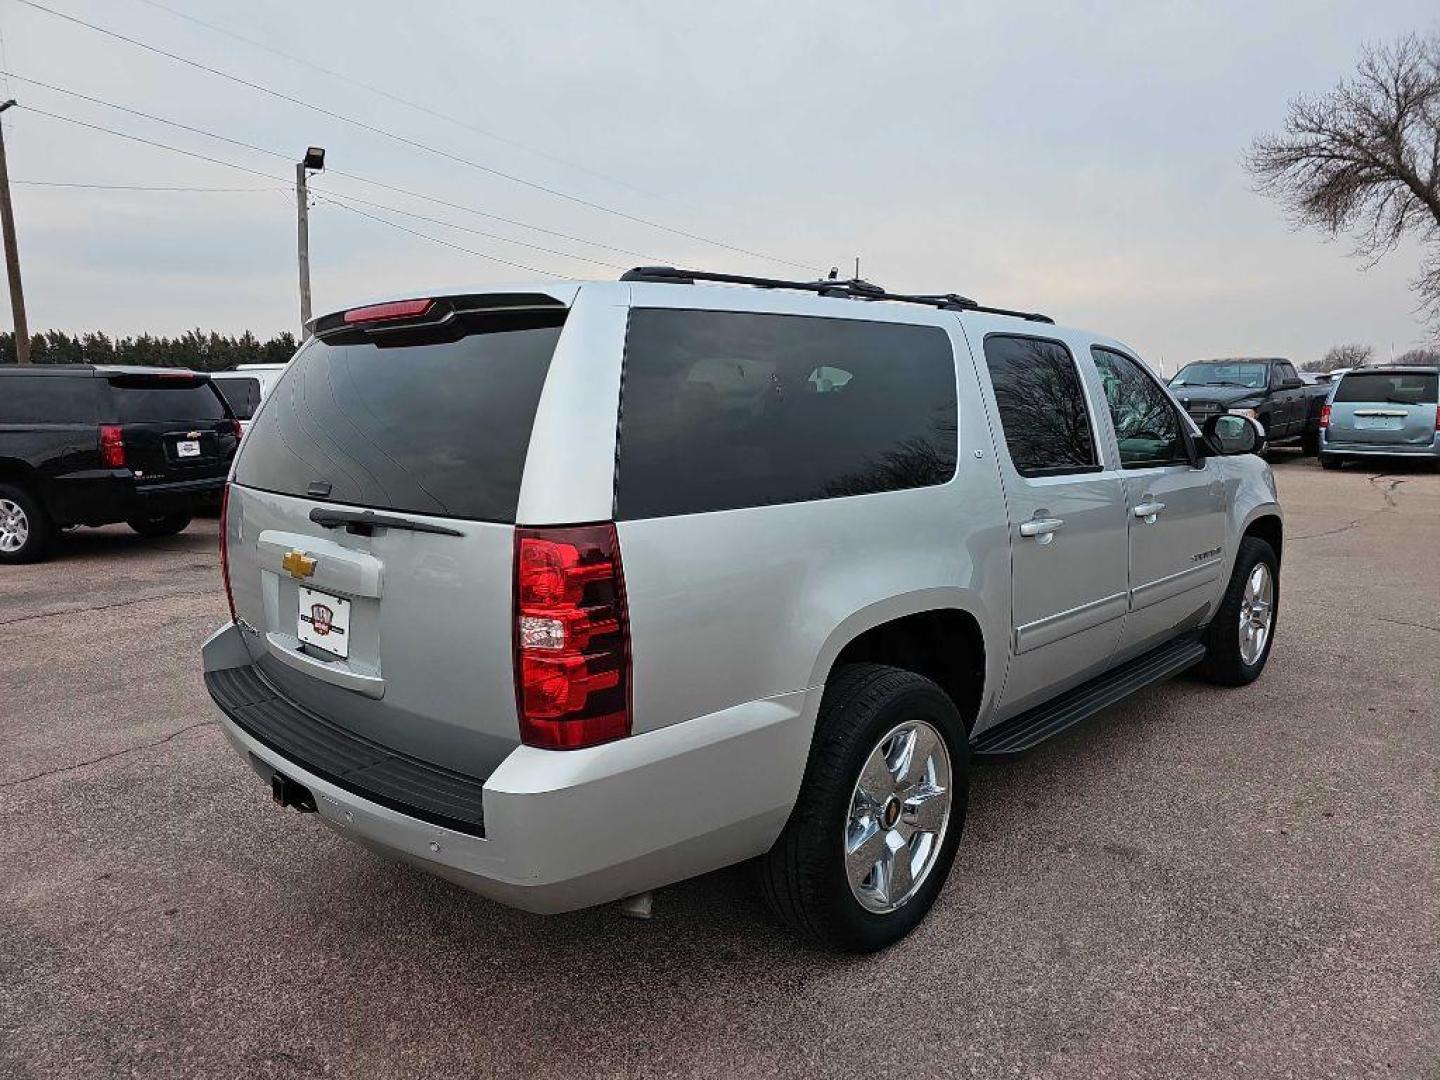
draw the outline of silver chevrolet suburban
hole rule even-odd
[[[896,942],[921,920],[943,886],[961,838],[972,759],[1026,751],[1145,685],[1192,667],[1223,686],[1249,683],[1264,669],[1276,627],[1283,523],[1258,424],[1220,413],[1198,428],[1129,347],[1035,314],[985,307],[959,295],[897,295],[860,281],[791,282],[649,267],[612,282],[473,289],[402,297],[323,315],[256,416],[231,473],[220,544],[232,619],[203,645],[204,677],[230,740],[283,804],[313,813],[341,834],[507,904],[542,913],[646,897],[656,886],[752,859],[761,891],[783,922],[827,947],[866,952]]]

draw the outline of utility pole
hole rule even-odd
[[[0,230],[3,234],[3,245],[8,273],[9,288],[14,321],[14,334],[17,362],[23,364],[30,364],[30,343],[18,257],[18,252],[4,141],[3,126],[0,126]],[[0,104],[0,114],[17,104],[15,100],[11,99]]]
[[[308,171],[323,171],[325,154],[324,148],[309,147],[303,159],[296,164],[296,190],[298,221],[298,262],[301,326],[301,340],[306,334],[306,325],[311,319],[311,295],[309,253],[308,207]]]

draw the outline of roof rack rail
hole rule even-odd
[[[1030,321],[1053,324],[1054,320],[1043,314],[981,305],[972,299],[956,294],[904,294],[888,292],[880,286],[858,278],[840,279],[834,277],[813,281],[798,281],[683,269],[665,266],[642,266],[626,271],[620,276],[620,281],[677,284],[692,284],[706,282],[742,285],[765,289],[783,289],[810,292],[823,296],[876,301],[881,300],[917,304],[953,311],[970,311],[1014,317]]]

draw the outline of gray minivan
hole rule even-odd
[[[1345,460],[1366,457],[1416,457],[1440,463],[1440,368],[1419,366],[1388,366],[1351,369],[1334,384],[1321,415],[1320,462],[1326,469],[1339,469]]]
[[[861,281],[790,282],[647,267],[618,281],[446,290],[322,315],[244,436],[220,530],[231,619],[203,645],[204,678],[231,741],[283,805],[311,812],[340,833],[511,905],[543,913],[638,897],[670,882],[755,858],[758,890],[790,927],[839,949],[874,950],[904,937],[936,899],[961,839],[972,756],[1020,754],[1149,683],[1194,666],[1223,686],[1257,679],[1276,639],[1283,523],[1258,423],[1218,413],[1198,429],[1137,353],[1117,340],[951,295],[895,296]]]

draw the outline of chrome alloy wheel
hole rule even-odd
[[[1263,654],[1270,635],[1274,612],[1274,580],[1268,566],[1264,562],[1255,564],[1247,578],[1241,600],[1239,620],[1239,641],[1241,658],[1246,665],[1254,665]]]
[[[0,551],[9,552],[19,551],[27,542],[30,531],[30,523],[26,514],[19,504],[9,499],[0,499]]]
[[[891,913],[909,901],[933,869],[942,846],[949,820],[952,798],[950,756],[941,734],[930,723],[920,720],[903,722],[889,731],[870,752],[853,791],[843,839],[848,882],[853,895],[866,910],[879,914]]]

